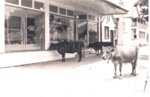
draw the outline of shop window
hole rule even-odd
[[[32,7],[32,0],[21,0],[21,5],[24,6],[28,7]]]
[[[96,42],[98,38],[97,27],[97,23],[93,22],[89,22],[88,24],[89,34],[89,43],[91,43]]]
[[[61,41],[65,40],[70,41],[74,41],[74,31],[73,26],[74,28],[74,23],[73,19],[69,19],[64,17],[51,14],[50,17],[50,26],[51,24],[50,29],[50,38],[51,42]]]
[[[109,27],[106,27],[105,25],[105,32],[104,36],[105,34],[105,39],[109,39]]]
[[[19,4],[19,0],[5,0],[5,2],[15,4]]]
[[[132,37],[131,35],[132,39],[137,39],[137,36],[136,29],[132,29],[132,35],[131,33]]]
[[[34,8],[36,9],[40,9],[40,10],[44,9],[44,3],[36,1],[34,1]]]
[[[87,25],[88,25],[86,20],[84,20],[80,19],[79,21],[78,19],[77,29],[78,27],[78,39],[79,41],[83,41],[86,46],[87,40]]]
[[[56,6],[50,5],[49,9],[50,7],[50,12],[58,13],[58,7]]]
[[[67,10],[67,15],[70,16],[74,16],[74,12],[71,10]]]
[[[66,9],[62,8],[59,8],[59,13],[63,15],[66,15]]]
[[[44,33],[44,28],[45,30],[44,23],[44,14],[45,13],[36,11],[24,9],[16,7],[9,6],[5,6],[5,43],[6,51],[18,51],[35,50],[39,50],[43,49]]]

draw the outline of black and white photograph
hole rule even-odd
[[[0,5],[0,59],[0,97],[148,97],[150,94],[150,81],[149,77],[150,67],[150,52],[149,13],[149,0],[1,0]]]

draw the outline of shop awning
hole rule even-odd
[[[111,1],[103,0],[50,0],[57,3],[61,3],[61,4],[73,7],[75,10],[86,13],[90,14],[99,15],[104,15],[119,14],[126,14],[128,11],[127,10],[122,8],[119,6],[115,4],[110,2]]]

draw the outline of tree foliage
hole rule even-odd
[[[134,6],[137,7],[141,8],[140,9],[140,17],[143,18],[145,18],[148,22],[148,13],[149,9],[148,0],[138,0],[135,4]]]

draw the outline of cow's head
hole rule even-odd
[[[102,56],[102,58],[103,60],[110,59],[112,55],[112,53],[114,50],[114,48],[110,46],[105,47],[104,45],[102,48],[103,53]]]

